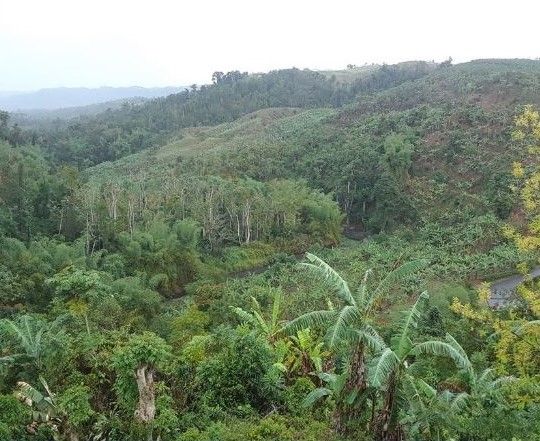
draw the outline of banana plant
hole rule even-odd
[[[334,308],[331,302],[328,309],[308,312],[285,325],[284,331],[291,334],[305,328],[323,328],[327,329],[326,340],[330,349],[345,349],[349,356],[347,381],[345,387],[350,397],[354,395],[349,410],[356,404],[357,399],[363,399],[367,388],[367,377],[365,357],[367,351],[378,352],[384,347],[384,342],[370,322],[377,302],[389,293],[390,289],[411,274],[422,268],[428,263],[424,260],[417,260],[406,263],[389,273],[380,282],[370,289],[369,280],[372,274],[371,270],[366,271],[360,285],[356,291],[351,290],[347,282],[327,263],[315,255],[308,253],[306,257],[308,261],[299,265],[320,280],[333,296],[337,297],[341,305],[339,309]],[[344,418],[348,418],[350,412],[345,411]]]
[[[249,324],[258,334],[263,335],[270,344],[274,345],[282,329],[282,321],[280,320],[283,295],[280,289],[275,289],[273,292],[273,299],[272,312],[270,317],[266,319],[260,304],[255,297],[251,297],[252,306],[250,311],[245,311],[244,309],[237,307],[230,307],[243,322]]]
[[[407,398],[407,411],[404,417],[400,420],[400,424],[408,426],[408,434],[413,439],[429,441],[437,441],[451,439],[451,432],[457,430],[459,426],[458,415],[463,412],[467,405],[468,396],[466,392],[454,393],[448,390],[439,391],[421,379],[417,379],[409,375],[404,383],[404,391]]]
[[[410,434],[419,439],[431,440],[450,439],[449,429],[453,429],[457,432],[460,425],[456,419],[457,415],[470,414],[477,415],[477,412],[487,408],[491,409],[504,403],[504,397],[501,392],[504,385],[513,382],[517,378],[510,376],[498,377],[493,369],[489,368],[479,372],[476,371],[463,348],[450,334],[445,335],[445,341],[453,350],[448,350],[448,346],[435,346],[426,342],[417,346],[417,352],[451,357],[461,369],[461,374],[466,384],[464,391],[457,393],[453,393],[447,390],[440,392],[420,379],[408,378],[409,391],[405,394],[409,397],[407,415],[401,422],[405,424],[410,423]]]
[[[317,374],[323,371],[323,362],[331,353],[323,349],[324,343],[315,338],[310,328],[297,331],[296,335],[290,338],[292,343],[291,348],[291,356],[289,359],[289,370],[298,372],[302,375]]]
[[[27,427],[29,433],[34,433],[39,425],[44,424],[51,427],[56,440],[60,438],[58,428],[61,423],[61,417],[55,401],[55,396],[50,390],[45,380],[41,377],[39,377],[40,382],[45,392],[43,393],[33,386],[25,382],[21,381],[17,383],[17,388],[14,395],[23,403],[31,409],[32,423]]]
[[[10,363],[32,364],[40,372],[43,367],[43,358],[51,348],[50,343],[54,342],[57,336],[57,329],[63,318],[60,317],[52,323],[48,323],[28,315],[24,315],[17,321],[6,319],[0,321],[0,335],[3,339],[13,341],[19,352],[14,353],[0,359],[0,362]]]
[[[411,390],[410,385],[418,382],[414,375],[414,365],[417,358],[425,354],[448,357],[461,369],[468,371],[471,367],[470,361],[463,350],[451,336],[447,335],[446,341],[432,340],[419,343],[413,342],[412,338],[415,330],[428,302],[429,296],[424,292],[419,297],[414,305],[404,314],[398,333],[391,338],[390,345],[383,349],[370,367],[370,383],[383,393],[383,404],[374,423],[377,440],[386,441],[396,441],[404,438],[404,421],[400,420],[401,416],[407,414],[407,407],[411,400],[408,394]]]
[[[347,374],[346,370],[340,374],[320,372],[319,376],[324,385],[311,391],[306,397],[303,402],[303,407],[311,407],[324,398],[331,400],[334,404],[334,410],[332,415],[334,430],[339,433],[346,433],[346,428],[341,413],[341,409],[343,408],[343,404],[348,398],[346,391]]]

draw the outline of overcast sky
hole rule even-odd
[[[148,86],[185,85],[209,82],[213,71],[239,70],[253,72],[290,67],[321,69],[344,68],[347,64],[390,63],[414,59],[441,61],[451,56],[458,62],[479,58],[540,58],[539,26],[540,0],[500,0],[385,0],[356,1],[333,0],[220,0],[146,0],[0,0],[0,90],[27,90],[63,86]]]

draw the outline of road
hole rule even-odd
[[[500,308],[506,306],[512,299],[515,293],[516,287],[524,281],[524,275],[516,275],[497,280],[491,283],[491,293],[489,301],[489,305],[493,308]],[[536,267],[531,271],[530,275],[534,278],[540,277],[540,267]]]

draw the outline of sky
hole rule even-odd
[[[24,91],[50,87],[151,86],[173,86],[209,83],[212,72],[235,70],[261,72],[282,68],[341,69],[348,64],[391,63],[417,59],[442,61],[451,56],[457,63],[479,58],[540,58],[538,27],[540,1],[536,0],[406,0],[355,0],[284,0],[176,0],[0,0],[0,91]]]

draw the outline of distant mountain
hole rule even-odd
[[[185,89],[185,87],[178,87],[147,88],[141,87],[112,87],[90,88],[57,88],[43,89],[33,92],[19,93],[0,92],[0,109],[11,111],[47,110],[86,106],[88,105],[134,98],[153,98],[165,96],[179,92]]]
[[[128,106],[132,108],[147,102],[152,98],[147,98],[135,97],[80,106],[67,107],[55,109],[30,109],[11,112],[10,117],[10,122],[18,124],[21,128],[32,129],[46,129],[52,127],[58,128],[62,125],[66,126],[71,121],[76,118],[83,117],[91,117],[109,111],[120,109],[124,106]]]

